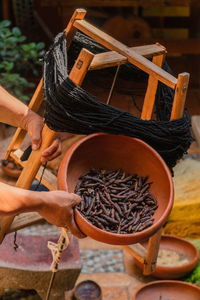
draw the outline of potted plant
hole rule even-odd
[[[26,37],[22,35],[21,30],[17,27],[11,27],[11,23],[9,20],[5,20],[0,23],[0,74],[1,72],[0,80],[0,84],[11,93],[22,101],[26,103],[28,102],[33,91],[35,86],[34,82],[38,77],[41,72],[41,67],[42,63],[41,59],[44,53],[44,43],[35,43],[33,42],[29,43],[25,43]]]

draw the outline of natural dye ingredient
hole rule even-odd
[[[154,221],[153,215],[158,206],[155,198],[149,191],[152,182],[148,182],[148,176],[144,177],[133,174],[127,174],[120,169],[112,171],[102,170],[91,170],[81,175],[75,189],[75,193],[81,196],[82,200],[77,207],[80,213],[90,222],[95,226],[103,230],[114,233],[123,234],[129,234],[139,232],[152,225]]]
[[[157,265],[162,266],[171,267],[175,267],[184,265],[188,263],[189,263],[189,259],[188,255],[181,253],[179,253],[176,251],[168,249],[160,249],[158,255],[157,261]]]

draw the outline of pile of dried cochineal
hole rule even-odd
[[[79,212],[90,222],[95,226],[103,230],[114,233],[124,234],[128,234],[141,231],[152,225],[154,220],[153,215],[158,206],[155,198],[149,191],[151,183],[147,182],[148,176],[144,177],[140,177],[136,174],[131,175],[121,171],[120,169],[114,171],[100,170],[91,170],[88,172],[81,175],[75,189],[75,193],[81,196],[82,200],[78,206]]]

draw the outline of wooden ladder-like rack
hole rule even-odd
[[[83,48],[80,53],[69,75],[70,79],[77,85],[81,85],[88,71],[98,69],[124,64],[129,62],[149,74],[148,84],[144,100],[141,116],[142,120],[147,120],[151,119],[154,105],[158,81],[162,82],[174,90],[175,93],[171,115],[171,120],[181,118],[183,113],[189,80],[189,73],[180,73],[177,78],[168,73],[161,68],[166,54],[166,49],[159,44],[156,44],[130,48],[100,30],[84,20],[86,13],[85,9],[76,9],[65,31],[67,39],[67,49],[69,47],[77,30],[78,30],[91,37],[99,43],[111,51],[95,55],[89,51]],[[41,154],[44,149],[50,145],[54,138],[56,133],[48,128],[45,123],[42,133],[42,144],[39,150],[32,152],[29,158],[26,162],[22,162],[20,158],[23,152],[19,148],[26,134],[24,130],[18,128],[7,150],[6,159],[10,156],[19,164],[24,168],[16,184],[17,187],[29,189],[35,177],[39,179],[41,172]],[[122,246],[127,250],[144,265],[143,274],[147,275],[151,274],[155,269],[161,235],[162,227],[149,239],[147,251],[140,243],[128,246]],[[0,242],[2,242],[6,234],[28,226],[41,220],[41,216],[36,213],[28,213],[13,217],[0,217]],[[42,78],[31,100],[29,106],[33,111],[37,112],[43,100]],[[53,175],[47,171],[41,182],[52,191],[57,188],[49,183],[50,179]],[[146,58],[152,57],[152,62]]]

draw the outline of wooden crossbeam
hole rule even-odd
[[[125,45],[113,38],[99,29],[84,20],[78,20],[74,22],[74,26],[81,31],[87,35],[88,35],[101,44],[107,48],[113,51],[116,51],[127,58],[130,63],[136,66],[145,72],[152,75],[154,77],[173,89],[175,89],[177,83],[177,79],[173,76],[159,67],[154,64],[153,63]]]
[[[95,55],[89,67],[89,70],[94,70],[101,69],[114,66],[128,63],[128,58],[115,51],[107,51],[109,52],[100,53]],[[147,58],[153,57],[159,55],[166,53],[166,48],[158,43],[156,44],[142,46],[132,47],[130,49],[134,50],[136,53]]]

